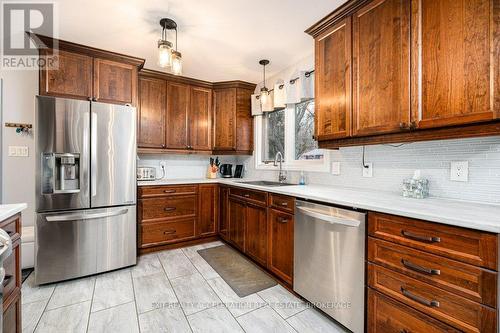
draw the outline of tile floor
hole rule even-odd
[[[329,319],[316,310],[309,308],[300,300],[279,285],[242,298],[238,297],[226,283],[196,251],[203,248],[221,245],[220,241],[179,249],[171,250],[140,256],[137,266],[95,276],[38,287],[33,285],[33,273],[24,283],[22,289],[22,328],[24,332],[177,332],[345,332]]]

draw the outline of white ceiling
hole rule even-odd
[[[152,0],[148,1],[132,0],[56,0],[58,4],[59,38],[70,41],[139,57],[146,58],[145,68],[164,70],[157,66],[156,44],[161,32],[159,21],[162,17],[173,18],[178,24],[179,51],[183,54],[183,75],[210,81],[218,81],[239,79],[254,82],[261,82],[262,69],[258,64],[259,59],[266,58],[271,60],[268,70],[270,75],[279,71],[313,53],[313,39],[302,31],[307,28],[342,4],[345,0],[172,0]]]

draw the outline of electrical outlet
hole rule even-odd
[[[363,171],[362,170],[363,176],[364,177],[373,177],[373,163],[371,162],[365,162],[365,166],[362,167]]]
[[[469,165],[468,161],[453,161],[452,163],[451,161],[450,176],[450,180],[455,181],[464,182],[468,182]]]
[[[9,146],[8,149],[8,156],[13,157],[28,157],[29,155],[29,150],[27,146]]]
[[[331,169],[331,174],[336,175],[340,175],[341,173],[340,166],[340,162],[332,162]]]

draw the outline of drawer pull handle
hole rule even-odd
[[[9,284],[13,277],[12,275],[6,275],[2,284],[4,288]]]
[[[431,269],[423,267],[419,265],[413,263],[405,259],[402,259],[401,261],[404,266],[409,269],[414,271],[430,275],[440,275],[440,270],[438,269]]]
[[[250,196],[251,195],[247,193],[245,194],[244,195],[245,198],[249,198]]]
[[[168,212],[176,210],[176,207],[166,207],[165,206],[164,211]]]
[[[176,232],[176,231],[174,228],[173,230],[171,229],[169,230],[163,231],[165,232],[162,234],[167,235],[175,234]]]
[[[429,236],[425,236],[417,235],[413,233],[403,230],[402,229],[401,234],[405,237],[414,240],[427,243],[438,243],[441,241],[440,237]]]
[[[176,193],[176,190],[164,190],[163,192],[168,194],[169,193]]]
[[[288,203],[287,202],[283,202],[282,201],[281,206],[286,207],[288,206]]]
[[[414,301],[429,307],[439,307],[440,305],[441,304],[437,301],[433,300],[428,300],[420,296],[414,294],[405,289],[406,288],[401,287],[401,291],[404,296]]]
[[[280,217],[278,217],[277,220],[278,222],[283,223],[287,223],[288,221],[288,219]]]

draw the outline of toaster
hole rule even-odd
[[[139,181],[152,180],[156,180],[156,168],[154,167],[137,167],[137,180]]]

